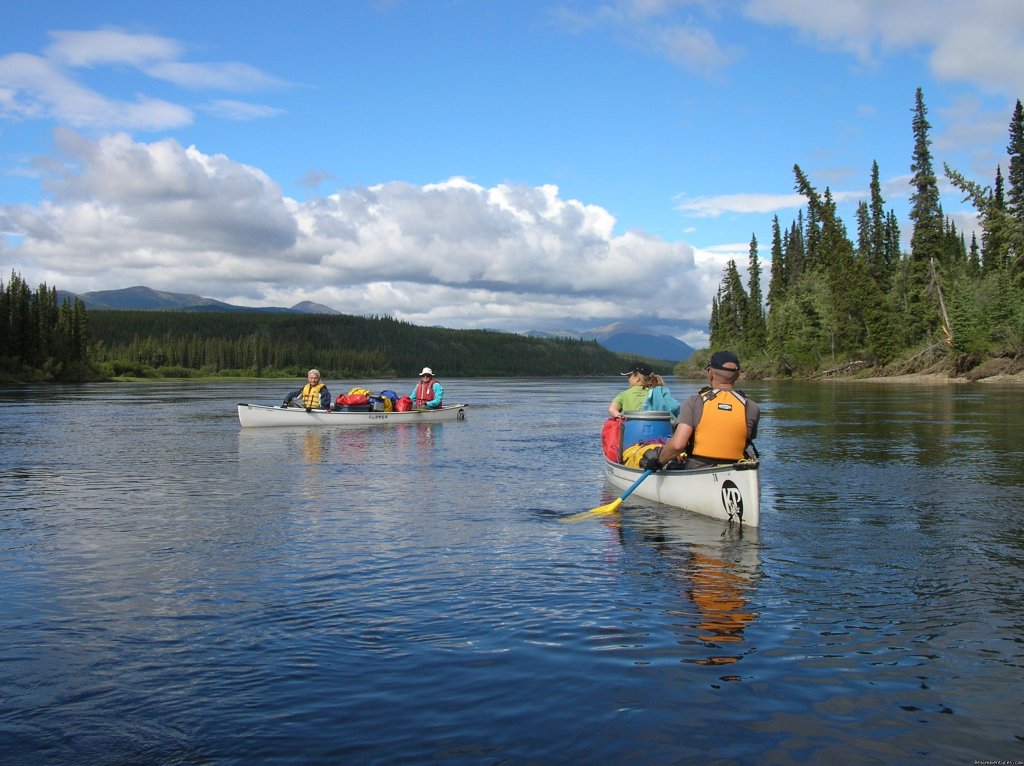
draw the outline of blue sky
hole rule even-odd
[[[924,88],[937,171],[946,163],[986,186],[1006,163],[1007,128],[1015,101],[1024,96],[1024,4],[1013,0],[831,0],[610,0],[606,2],[446,0],[347,2],[84,3],[59,1],[6,8],[0,34],[0,253],[1,272],[77,292],[142,285],[251,305],[289,305],[309,299],[351,314],[387,314],[416,324],[509,330],[585,330],[625,320],[704,346],[711,300],[729,258],[745,268],[750,237],[759,239],[766,286],[772,216],[788,227],[805,201],[793,194],[793,164],[799,164],[819,190],[832,189],[853,235],[855,203],[866,194],[873,160],[878,162],[888,209],[895,210],[909,240],[906,216],[915,89]],[[970,231],[973,214],[957,192],[943,195],[945,211]]]

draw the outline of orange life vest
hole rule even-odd
[[[747,442],[746,399],[736,391],[712,389],[701,394],[703,405],[702,415],[694,433],[691,454],[696,457],[714,460],[742,460]]]
[[[435,395],[433,387],[435,382],[433,378],[427,383],[419,382],[416,387],[414,405],[418,408],[424,407],[426,404],[434,399]]]

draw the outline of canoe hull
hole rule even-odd
[[[647,477],[634,491],[635,495],[725,521],[734,521],[750,527],[759,527],[760,486],[758,461],[754,460],[714,467],[682,471],[660,471]],[[644,472],[605,459],[606,477],[611,484],[622,490],[627,490]]]
[[[242,403],[237,404],[239,422],[242,427],[256,427],[361,426],[381,426],[414,423],[429,423],[465,420],[466,405],[454,404],[431,410],[415,410],[404,412],[330,412],[317,409],[307,412],[303,408],[292,407],[288,408]]]

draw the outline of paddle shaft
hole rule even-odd
[[[619,501],[624,501],[644,480],[655,471],[648,469],[620,496]]]
[[[584,512],[567,517],[566,520],[571,521],[581,520],[589,517],[614,513],[628,496],[648,477],[655,471],[648,469],[617,499],[605,505],[594,508]]]

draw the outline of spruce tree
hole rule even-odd
[[[1010,140],[1007,149],[1009,159],[1008,176],[1007,209],[1020,225],[1024,227],[1024,108],[1018,98],[1009,127]]]
[[[882,290],[886,290],[890,281],[892,265],[899,256],[898,247],[894,253],[887,246],[887,227],[888,219],[884,209],[885,201],[882,195],[878,163],[873,161],[869,189],[870,198],[869,207],[869,247],[867,259],[870,272]]]
[[[1004,217],[1006,213],[1006,206],[1001,169],[997,164],[994,185],[989,202],[989,209],[985,212],[990,225],[983,231],[982,250],[983,271],[987,273],[1002,269],[1006,265],[1009,245]]]
[[[808,199],[807,216],[804,231],[804,252],[803,265],[805,269],[812,269],[818,267],[821,256],[820,248],[822,217],[822,200],[815,188],[809,182],[806,175],[798,165],[794,165],[795,185],[796,190]]]
[[[980,249],[978,245],[976,234],[972,231],[971,242],[968,257],[968,273],[972,278],[976,278],[981,274],[980,255]]]
[[[920,86],[916,91],[914,115],[912,122],[914,141],[913,160],[910,168],[913,174],[911,184],[914,190],[910,198],[912,206],[909,215],[914,227],[911,239],[911,257],[916,263],[927,263],[931,257],[941,261],[943,254],[943,218],[937,181],[933,168],[930,149],[931,141],[928,132],[931,126],[927,120],[927,110],[924,103],[923,92]]]
[[[780,223],[777,215],[774,215],[772,225],[771,269],[767,302],[769,308],[786,293],[786,271],[785,254],[782,239]]]
[[[745,352],[750,353],[763,350],[766,340],[766,328],[760,279],[761,267],[756,236],[752,235],[749,252],[748,273],[748,299],[745,326]]]
[[[869,262],[871,255],[871,224],[868,203],[862,200],[858,204],[856,212],[857,232],[857,253],[864,261]]]
[[[719,289],[715,335],[713,347],[743,347],[745,336],[745,325],[748,314],[748,298],[734,260],[730,260],[725,267],[722,282]]]
[[[886,217],[884,243],[884,258],[887,268],[889,280],[891,281],[893,270],[901,258],[901,233],[897,216],[894,211],[890,210]]]
[[[903,320],[912,344],[928,337],[938,324],[938,307],[929,289],[931,282],[930,263],[934,261],[941,267],[946,253],[942,212],[937,181],[933,169],[930,148],[929,125],[922,89],[918,87],[916,93],[912,124],[914,143],[911,167],[913,175],[911,183],[914,190],[910,197],[911,205],[909,216],[913,224],[909,270],[906,276],[906,307]]]
[[[790,227],[785,237],[784,248],[785,275],[787,290],[795,286],[799,281],[803,273],[806,259],[803,235],[803,211],[799,210],[797,215],[797,219]]]

